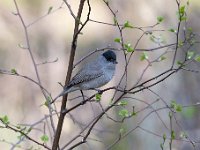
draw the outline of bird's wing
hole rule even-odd
[[[90,81],[99,77],[103,75],[103,72],[100,72],[96,74],[94,73],[86,74],[82,75],[84,74],[78,74],[74,76],[68,85],[68,87],[69,87],[80,84],[81,83],[85,82]]]
[[[99,69],[93,70],[94,68],[91,69],[91,67],[89,70],[85,70],[85,69],[79,71],[72,79],[68,85],[68,87],[69,87],[80,84],[81,83],[93,80],[103,75],[104,73],[101,69],[97,70]]]

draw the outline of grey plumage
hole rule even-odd
[[[109,82],[112,78],[114,74],[116,65],[117,63],[116,59],[116,55],[113,51],[109,50],[105,52],[97,57],[97,59],[93,61],[88,63],[74,76],[66,87],[64,87],[64,90],[52,101],[54,101],[59,97],[71,92],[78,90],[86,90],[98,88],[104,85]]]

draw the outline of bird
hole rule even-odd
[[[64,88],[62,92],[56,97],[55,97],[51,103],[52,103],[58,98],[68,93],[79,90],[80,90],[82,94],[82,90],[98,90],[97,88],[101,87],[108,83],[113,77],[116,69],[117,60],[115,52],[111,50],[107,50],[107,51],[101,54],[94,60],[84,65],[78,72]]]

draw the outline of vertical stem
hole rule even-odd
[[[66,78],[65,85],[70,81],[71,76],[73,68],[73,64],[75,55],[75,53],[77,45],[78,34],[77,34],[79,30],[80,19],[82,14],[82,12],[84,5],[85,0],[80,0],[79,8],[76,19],[75,20],[75,25],[74,30],[72,43],[71,48],[70,56],[69,60],[69,64]],[[66,107],[67,99],[68,95],[67,94],[63,96],[63,98],[61,106],[60,116],[59,118],[57,127],[56,132],[53,143],[52,150],[57,150],[57,149],[59,146],[59,142],[63,125],[64,121],[64,116],[65,118],[66,113],[63,113],[63,109],[64,111]]]
[[[181,17],[183,16],[179,16],[178,20],[179,18],[179,20],[177,28],[176,38],[176,42],[174,55],[171,67],[171,70],[174,66],[177,54],[177,53],[179,46],[179,35],[181,23]],[[180,2],[177,0],[176,1],[178,9],[178,13],[179,12],[180,6]]]
[[[172,127],[173,129],[172,124],[172,114],[174,113],[170,112],[169,116],[170,120],[170,129],[171,135],[169,145],[169,149],[172,150],[172,149],[173,135],[174,134],[173,131]]]

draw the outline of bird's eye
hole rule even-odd
[[[111,62],[115,60],[113,58],[109,58],[108,61],[112,61]]]

